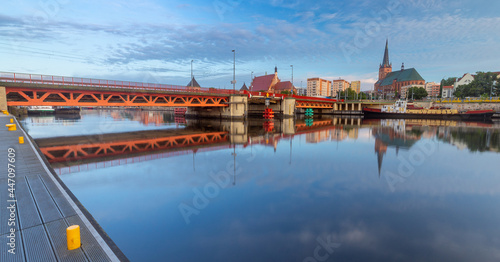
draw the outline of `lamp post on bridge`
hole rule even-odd
[[[233,54],[233,81],[231,82],[233,85],[233,95],[235,92],[235,86],[236,82],[235,77],[235,50],[232,50]]]
[[[193,61],[195,60],[191,60],[191,87],[193,87]]]
[[[293,65],[290,65],[290,66],[292,70],[292,74],[291,81],[292,83],[290,95],[292,96],[293,94]]]

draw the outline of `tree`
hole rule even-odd
[[[494,89],[496,94],[498,91],[498,81],[496,82],[494,81],[498,80],[496,74],[489,72],[483,73],[485,72],[477,72],[472,82],[468,84],[459,86],[455,89],[454,96],[462,98],[469,97],[479,97],[483,95],[489,97],[490,93]]]
[[[409,98],[413,97],[413,99],[418,100],[428,96],[428,94],[424,87],[417,87],[413,86],[413,87],[408,88],[407,93],[407,98]]]
[[[467,95],[466,91],[465,90],[465,85],[461,85],[463,86],[459,86],[455,89],[454,94],[454,96],[460,98],[460,99],[464,99]]]
[[[284,94],[289,95],[290,93],[290,91],[288,90],[285,90],[281,91],[281,94]],[[294,90],[293,94],[295,95],[296,93]]]
[[[348,87],[347,92],[343,91],[340,91],[337,96],[338,99],[344,99],[346,96],[346,92],[347,94],[347,100],[355,100],[356,98],[356,93],[353,89],[349,88]]]
[[[500,80],[497,76],[497,81],[496,79],[495,84],[493,88],[493,96],[499,96],[500,92]]]

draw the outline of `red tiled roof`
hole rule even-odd
[[[283,90],[287,91],[291,90],[292,86],[292,83],[289,81],[283,81],[285,82],[280,82],[276,84],[274,88],[276,92],[277,91],[285,91]]]
[[[254,78],[250,87],[250,91],[255,92],[262,91],[260,90],[268,91],[269,87],[270,87],[275,75],[274,74],[270,74],[270,75],[261,76],[257,77]]]
[[[453,86],[443,86],[443,88],[449,88],[447,89],[452,88],[453,88]]]

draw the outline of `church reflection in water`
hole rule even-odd
[[[193,166],[196,153],[240,147],[264,146],[271,147],[276,151],[280,143],[285,142],[290,144],[290,162],[292,157],[292,141],[298,139],[307,143],[342,142],[348,140],[357,140],[361,133],[375,139],[374,148],[378,165],[378,175],[380,176],[384,158],[388,150],[394,150],[397,157],[400,150],[410,150],[420,139],[434,139],[454,145],[459,149],[482,152],[489,151],[500,152],[500,124],[492,122],[463,122],[439,120],[403,120],[323,117],[312,119],[291,119],[267,121],[256,119],[238,122],[215,120],[192,120],[177,116],[170,112],[126,111],[111,111],[111,117],[115,120],[126,119],[139,122],[144,125],[154,125],[175,124],[176,129],[158,130],[49,138],[36,140],[41,150],[59,174],[68,173],[94,165],[95,168],[187,154],[193,154]],[[102,114],[101,110],[86,114]],[[41,119],[40,124],[46,124],[46,119]],[[38,119],[32,119],[33,124]]]

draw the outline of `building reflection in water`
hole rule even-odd
[[[304,137],[306,143],[321,143],[332,141],[341,142],[345,140],[358,140],[361,128],[369,130],[369,136],[375,138],[374,145],[379,177],[382,169],[384,157],[392,148],[398,156],[399,150],[410,150],[415,143],[422,139],[436,139],[454,145],[460,149],[483,152],[488,151],[499,152],[500,144],[500,125],[492,123],[464,122],[437,120],[364,120],[357,118],[320,118],[307,122],[301,119],[273,120],[273,129],[267,128],[263,120],[253,118],[246,121],[192,120],[177,116],[171,112],[122,110],[103,112],[96,110],[88,114],[110,114],[114,120],[123,120],[138,121],[146,125],[159,125],[167,123],[175,123],[179,125],[177,129],[169,130],[153,130],[136,132],[90,135],[75,137],[61,137],[45,139],[36,139],[39,146],[58,173],[63,174],[91,168],[98,168],[114,165],[124,164],[185,154],[192,154],[193,171],[195,169],[195,155],[200,152],[231,149],[235,164],[237,157],[235,147],[252,147],[256,145],[273,148],[275,153],[278,148],[278,144],[285,141],[290,144],[289,164],[292,164],[292,151],[294,138]],[[54,118],[38,118],[40,123],[51,122]]]

